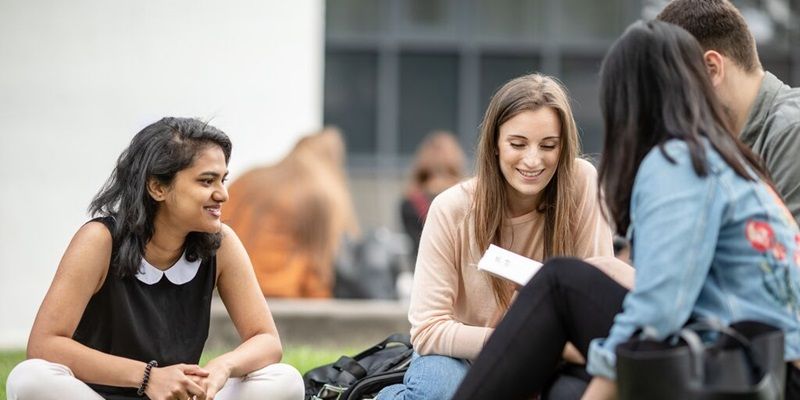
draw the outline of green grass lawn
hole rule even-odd
[[[292,365],[302,373],[304,373],[310,369],[318,366],[336,361],[343,354],[353,355],[357,353],[359,349],[346,348],[342,349],[320,349],[307,346],[285,347],[284,352],[283,362]],[[5,390],[7,377],[13,367],[18,363],[25,359],[25,355],[24,351],[0,351],[0,399],[5,400],[6,396]],[[205,352],[201,359],[201,366],[221,352]]]
[[[5,386],[7,377],[14,365],[25,359],[25,351],[0,351],[0,399],[5,400],[6,398]]]

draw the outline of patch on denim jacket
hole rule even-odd
[[[780,304],[789,308],[792,312],[800,313],[800,303],[798,303],[798,295],[800,291],[793,279],[792,271],[788,263],[794,262],[794,266],[800,266],[800,234],[795,235],[795,244],[791,259],[787,259],[787,247],[778,241],[771,225],[767,221],[749,220],[745,226],[745,236],[755,250],[764,255],[765,259],[761,264],[763,286],[773,299]]]
[[[775,244],[776,245],[774,231],[768,222],[762,221],[751,220],[746,223],[745,232],[746,237],[753,248],[761,253],[764,253],[768,250],[772,249]]]
[[[781,244],[780,243],[776,243],[772,248],[772,252],[773,256],[776,259],[781,262],[785,261],[786,257],[786,251],[785,247]]]
[[[790,268],[786,267],[774,269],[766,260],[760,266],[763,273],[762,278],[763,285],[765,289],[776,302],[786,307],[793,313],[800,313],[800,306],[798,303],[797,291],[798,289],[794,283],[791,275]]]

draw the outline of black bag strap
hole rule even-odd
[[[692,362],[695,375],[703,383],[705,371],[703,361],[703,352],[707,349],[697,332],[714,332],[722,334],[734,340],[743,352],[754,376],[760,377],[766,372],[766,366],[761,366],[753,353],[751,342],[748,338],[729,326],[725,325],[717,320],[701,320],[690,324],[681,329],[677,336],[686,342],[692,354],[693,361]]]
[[[735,340],[744,346],[750,348],[750,343],[749,339],[740,333],[734,328],[724,324],[720,321],[715,319],[706,319],[702,320],[696,321],[685,326],[683,329],[689,329],[698,332],[715,332],[723,334]]]
[[[410,342],[410,337],[408,334],[396,333],[389,336],[385,339],[379,343],[370,348],[365,350],[358,354],[353,357],[354,359],[358,360],[375,353],[376,352],[384,349],[391,344],[399,344],[405,346],[410,349],[412,346]]]
[[[366,369],[354,359],[350,357],[346,356],[342,356],[332,365],[335,369],[343,372],[347,372],[358,380],[361,379],[367,375]]]
[[[403,383],[405,371],[391,371],[372,376],[358,382],[351,386],[341,395],[340,399],[345,400],[359,400],[369,395],[373,395],[385,387],[395,384]]]
[[[377,346],[382,346],[383,349],[388,345],[394,343],[405,345],[407,347],[411,348],[412,346],[410,342],[410,338],[408,334],[396,333],[389,336]]]
[[[688,346],[691,354],[692,374],[697,380],[697,382],[705,382],[705,372],[704,363],[702,355],[704,351],[704,343],[697,333],[693,330],[684,328],[678,333],[677,337],[683,340]]]
[[[357,380],[364,378],[369,372],[357,361],[384,349],[392,344],[399,344],[412,349],[409,334],[396,333],[389,336],[379,343],[353,357],[342,356],[331,366],[335,369],[342,372],[346,372],[353,376]]]

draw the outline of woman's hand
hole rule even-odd
[[[591,264],[613,279],[619,284],[629,290],[632,290],[634,286],[635,276],[635,269],[630,265],[612,256],[599,256],[595,257],[592,257],[585,260],[587,263]]]
[[[567,342],[563,351],[562,358],[566,361],[573,364],[582,365],[586,365],[586,360],[575,346],[571,343]]]
[[[177,364],[171,366],[160,368],[152,368],[147,388],[145,392],[151,400],[188,400],[192,399],[201,400],[206,400],[206,390],[195,381],[192,377],[207,378],[210,372],[195,365]]]
[[[615,382],[606,378],[597,376],[593,378],[583,395],[581,400],[612,400],[617,398],[617,387]]]
[[[205,391],[205,400],[213,400],[218,392],[220,391],[230,377],[231,369],[222,365],[219,363],[215,363],[213,360],[204,367],[208,371],[208,375],[202,380],[202,385]]]

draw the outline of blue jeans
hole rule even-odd
[[[450,400],[469,369],[469,363],[465,360],[438,355],[431,355],[421,356],[414,353],[411,364],[404,376],[403,384],[398,384],[389,386],[380,391],[376,399],[382,400]]]

